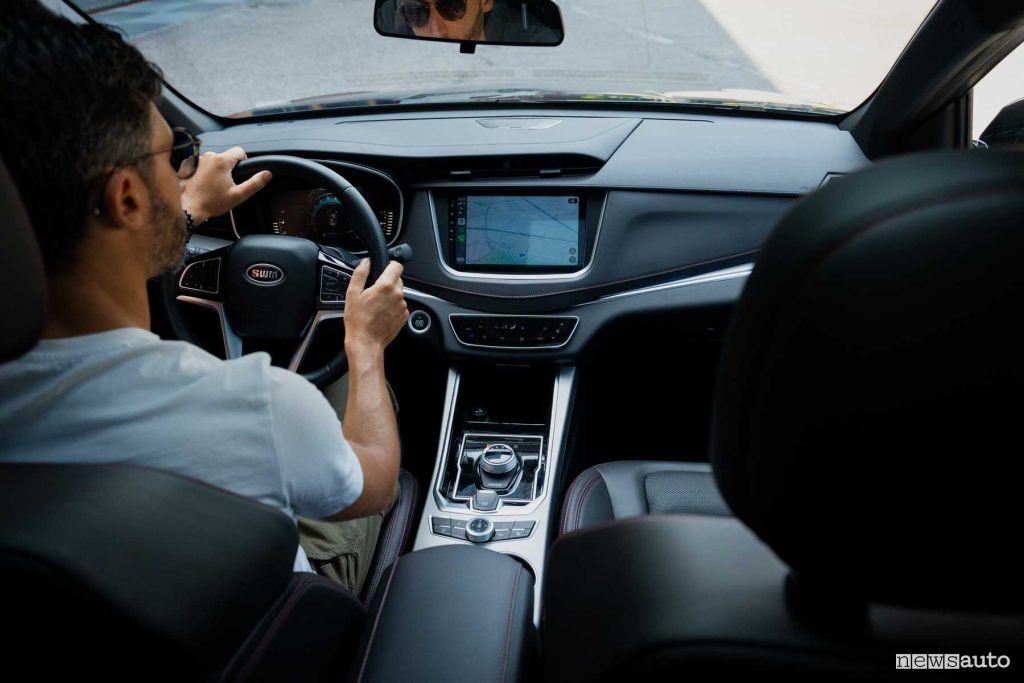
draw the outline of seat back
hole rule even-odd
[[[635,518],[564,535],[551,549],[545,580],[545,671],[551,681],[747,678],[768,673],[786,680],[901,680],[900,665],[935,664],[970,656],[965,679],[1005,680],[1024,654],[1024,561],[1017,547],[1020,489],[1024,467],[1015,447],[1024,382],[1024,327],[1018,321],[1024,274],[1017,261],[1024,248],[1024,154],[943,152],[897,158],[835,182],[799,202],[768,239],[733,315],[719,371],[712,429],[712,467],[723,497],[739,519],[689,515]]]
[[[6,635],[7,664],[48,662],[48,669],[120,673],[147,678],[207,679],[217,677],[257,624],[272,607],[290,583],[297,544],[296,526],[286,515],[248,499],[175,475],[129,466],[0,464],[0,595],[7,623],[17,626]]]
[[[94,673],[106,680],[336,680],[346,670],[366,613],[361,603],[339,586],[315,575],[292,575],[298,540],[294,521],[277,510],[220,489],[168,473],[123,465],[0,464],[0,601],[5,619],[4,664],[9,670],[39,671],[48,678],[80,678]],[[38,340],[45,308],[45,272],[29,220],[7,171],[0,160],[0,210],[6,222],[0,233],[0,310],[5,321],[0,339],[0,363],[19,356]]]
[[[3,223],[0,233],[0,301],[0,318],[3,322],[4,331],[0,338],[0,363],[19,356],[34,345],[41,331],[45,306],[46,289],[43,262],[26,211],[4,161],[0,158],[0,207]]]
[[[711,437],[711,460],[719,488],[732,510],[792,568],[802,587],[854,599],[920,607],[1024,613],[1024,559],[1010,539],[1017,535],[1024,461],[1015,457],[1024,373],[1024,330],[1019,314],[1024,278],[1018,257],[1024,252],[1024,154],[946,151],[900,157],[832,183],[796,205],[766,242],[734,313],[720,364]]]

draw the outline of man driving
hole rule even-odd
[[[395,415],[384,374],[384,350],[402,328],[408,315],[402,294],[401,265],[392,262],[373,286],[365,287],[370,265],[365,260],[355,271],[347,292],[345,348],[349,365],[346,403],[336,411],[320,391],[300,376],[272,365],[264,352],[225,362],[188,343],[162,340],[151,332],[147,280],[181,266],[188,235],[187,224],[223,214],[263,188],[271,179],[266,171],[236,186],[230,171],[245,155],[241,148],[195,157],[191,135],[173,132],[155,108],[162,87],[159,71],[116,33],[95,25],[79,26],[36,7],[22,6],[0,19],[0,86],[6,97],[0,125],[0,148],[34,226],[47,271],[48,297],[42,340],[24,356],[0,367],[0,462],[128,463],[179,473],[255,499],[284,511],[341,525],[355,542],[345,569],[328,573],[356,592],[372,557],[380,516],[394,500],[399,464],[399,440]],[[301,545],[295,559],[296,571],[313,571]]]

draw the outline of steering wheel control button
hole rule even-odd
[[[462,345],[489,348],[520,349],[543,349],[558,348],[567,344],[576,328],[579,321],[578,317],[558,316],[481,316],[457,314],[450,314],[450,321],[456,337]]]
[[[489,490],[478,490],[473,497],[473,509],[484,512],[496,511],[498,505],[499,497],[495,491]]]
[[[407,320],[407,327],[412,334],[419,336],[428,332],[431,326],[431,317],[425,310],[413,310],[410,314]]]
[[[349,274],[337,269],[325,265],[321,270],[320,299],[322,303],[339,303],[344,301],[345,293],[351,278]]]
[[[469,541],[476,543],[484,543],[489,541],[494,537],[495,533],[494,525],[489,519],[478,517],[473,519],[467,524],[466,531],[466,536]]]
[[[184,269],[179,280],[179,288],[197,291],[210,294],[218,294],[219,288],[221,258],[214,258],[190,263]]]

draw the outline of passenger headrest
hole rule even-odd
[[[731,509],[791,566],[794,576],[852,597],[906,605],[1015,612],[1024,610],[1024,561],[1018,547],[1024,453],[1021,428],[1024,401],[1024,153],[934,152],[898,158],[836,181],[798,203],[768,239],[737,306],[723,353],[715,397],[711,456],[717,482]]]
[[[0,232],[0,319],[4,330],[0,337],[0,363],[19,356],[34,345],[40,333],[45,309],[45,274],[42,260],[28,216],[5,164],[0,160],[0,213],[4,224]]]

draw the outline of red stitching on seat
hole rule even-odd
[[[298,580],[303,582],[298,586],[275,617],[271,625],[264,634],[259,643],[254,649],[243,669],[239,672],[238,679],[242,680],[251,674],[254,667],[265,654],[265,650],[269,648],[270,643],[280,630],[287,616],[301,597],[315,582],[311,577],[316,575],[308,574],[310,578],[302,577]]]
[[[503,665],[500,683],[504,683],[507,673],[508,658],[511,636],[511,630],[519,579],[523,569],[523,565],[519,564],[514,580],[506,628],[505,641],[503,656]]]
[[[405,516],[405,524],[401,538],[396,553],[396,557],[402,554],[408,534],[411,529],[413,520],[413,514],[418,496],[418,482],[412,477],[411,482],[408,510],[408,512]]]
[[[596,482],[602,478],[600,473],[596,473],[588,480],[574,506],[574,522],[573,529],[578,529],[584,503],[587,495]]]
[[[560,525],[560,534],[566,532],[568,528],[568,523],[569,511],[573,504],[573,497],[576,491],[581,488],[580,481],[581,483],[583,472],[581,475],[574,480],[570,486],[563,504]]]
[[[380,619],[383,613],[391,584],[397,568],[397,564],[400,558],[396,558],[395,562],[393,563],[392,568],[379,608],[375,617],[371,633],[360,669],[357,682],[362,681],[376,634]]]
[[[396,521],[397,515],[401,507],[401,501],[399,501],[388,520],[387,531],[383,542],[379,547],[379,551],[377,555],[378,562],[374,569],[370,584],[369,589],[366,593],[366,604],[369,604],[383,574],[386,571],[388,564],[381,559],[385,557],[382,553],[390,554],[388,550],[388,545],[393,535],[394,529],[397,525]]]

